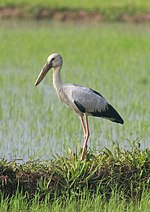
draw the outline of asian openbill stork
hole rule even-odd
[[[63,102],[71,109],[76,112],[79,116],[83,130],[84,134],[84,143],[81,158],[81,160],[84,160],[85,154],[86,152],[88,139],[90,134],[89,129],[88,120],[88,116],[92,116],[104,118],[117,123],[123,124],[124,122],[122,118],[119,114],[106,100],[101,94],[94,90],[90,88],[75,84],[63,84],[61,80],[60,73],[60,71],[62,67],[63,61],[61,55],[57,53],[52,53],[54,54],[49,55],[46,62],[39,75],[35,83],[36,87],[42,80],[50,69],[53,68],[53,84],[58,96],[61,100]]]

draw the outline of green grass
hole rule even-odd
[[[46,0],[47,1],[37,0],[33,1],[27,0],[19,1],[21,0],[1,0],[1,4],[2,6],[9,5],[13,6],[17,5],[18,6],[26,6],[33,7],[38,6],[54,8],[60,8],[79,9],[86,9],[91,10],[95,9],[108,8],[116,7],[117,8],[125,7],[129,7],[129,8],[133,6],[133,7],[142,8],[142,7],[147,8],[150,4],[148,0],[143,0],[145,1],[139,0],[134,0],[130,1],[124,0],[111,0],[107,1],[101,0],[95,0],[91,2],[92,1],[88,0],[85,3],[85,0],[76,1],[76,0],[71,1],[71,4],[69,0],[64,1],[54,0],[53,2]]]
[[[48,197],[43,203],[39,202],[39,198],[36,194],[35,198],[32,203],[29,204],[26,200],[24,195],[18,194],[17,194],[12,198],[9,201],[6,199],[1,198],[0,207],[1,211],[7,211],[9,210],[13,212],[20,211],[33,211],[31,212],[37,211],[41,212],[46,211],[46,212],[50,211],[53,212],[57,211],[59,212],[63,211],[67,212],[71,211],[74,212],[79,211],[83,212],[87,211],[98,212],[108,211],[109,212],[114,211],[118,212],[123,211],[135,212],[133,211],[142,212],[140,211],[147,212],[148,212],[150,207],[149,194],[145,191],[143,194],[141,201],[137,205],[137,206],[132,202],[126,204],[125,200],[120,201],[118,194],[114,192],[114,193],[111,198],[109,203],[104,203],[98,195],[96,198],[90,198],[88,194],[86,196],[83,201],[79,201],[77,202],[75,198],[69,199],[66,202],[65,206],[62,205],[62,203],[61,199],[58,199],[52,203],[47,202]],[[122,193],[122,197],[123,199],[123,195]]]
[[[141,150],[139,144],[133,143],[128,151],[122,149],[118,146],[114,144],[112,151],[105,149],[102,151],[95,154],[90,150],[86,156],[85,162],[80,160],[81,152],[75,155],[69,150],[64,157],[57,156],[56,158],[48,161],[33,160],[23,164],[18,164],[15,162],[9,162],[5,160],[0,160],[0,186],[1,190],[0,195],[0,209],[7,209],[15,211],[19,209],[23,210],[32,209],[40,211],[41,208],[53,210],[60,209],[67,211],[73,209],[73,211],[82,211],[86,210],[99,211],[98,208],[102,211],[115,210],[120,211],[126,208],[130,211],[135,211],[147,210],[150,204],[149,197],[149,184],[150,176],[149,172],[150,168],[150,150]]]
[[[116,21],[121,20],[121,17],[125,14],[135,15],[145,13],[149,13],[150,11],[150,4],[149,0],[134,0],[130,1],[126,0],[111,0],[107,1],[101,0],[102,1],[96,0],[92,1],[88,0],[87,1],[83,0],[78,1],[74,0],[70,2],[69,0],[64,1],[57,0],[51,1],[45,0],[47,1],[37,0],[33,1],[27,0],[19,1],[21,0],[1,0],[0,5],[0,7],[16,7],[21,8],[21,15],[18,16],[26,17],[35,18],[39,17],[42,10],[48,10],[52,11],[55,10],[64,12],[65,11],[74,11],[83,10],[89,12],[97,11],[98,12],[105,18],[102,19],[109,21]],[[49,18],[52,17],[51,15]]]

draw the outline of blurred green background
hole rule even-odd
[[[149,58],[150,46],[150,31],[149,22],[137,24],[133,23],[111,22],[84,22],[76,21],[61,22],[49,19],[45,20],[35,19],[24,19],[17,17],[18,18],[0,19],[0,50],[1,54],[0,65],[0,156],[9,159],[23,158],[25,160],[31,157],[48,159],[53,157],[53,154],[63,154],[65,150],[69,147],[75,151],[78,146],[82,146],[83,140],[83,133],[77,116],[62,104],[58,99],[52,85],[52,73],[48,74],[45,79],[38,87],[34,88],[34,83],[39,72],[45,62],[48,55],[54,52],[58,52],[62,54],[64,62],[61,74],[64,82],[76,83],[93,88],[101,93],[119,112],[123,117],[125,121],[124,127],[105,120],[90,117],[89,121],[91,133],[89,145],[94,151],[106,147],[112,148],[113,142],[118,143],[125,148],[128,148],[128,140],[132,141],[134,140],[141,141],[142,148],[147,148],[149,144],[149,139],[150,129],[149,125],[150,115],[150,109],[149,105],[150,99],[149,93],[150,87],[150,62]],[[99,10],[104,9],[105,13],[112,14],[116,10],[118,15],[123,8],[130,13],[130,8],[137,8],[133,11],[149,11],[149,1],[70,1],[49,1],[6,1],[0,1],[0,6],[18,6],[25,7],[25,11],[32,13],[34,8],[43,7],[47,7],[57,9],[74,9]],[[116,8],[111,11],[110,8]]]

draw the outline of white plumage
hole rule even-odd
[[[90,134],[89,131],[88,120],[88,116],[95,116],[111,120],[111,121],[123,124],[124,122],[120,115],[118,113],[106,100],[101,94],[94,90],[89,88],[74,84],[63,84],[61,80],[60,73],[61,68],[63,63],[61,55],[57,53],[52,53],[48,58],[37,79],[35,83],[35,86],[39,84],[45,76],[49,70],[53,67],[53,84],[58,96],[65,104],[79,115],[84,133],[84,142],[81,159],[83,160],[84,158],[87,146],[88,139]],[[85,122],[84,119],[84,115],[85,117]]]

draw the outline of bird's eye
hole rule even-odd
[[[52,58],[51,61],[52,63],[54,60],[54,58]]]

